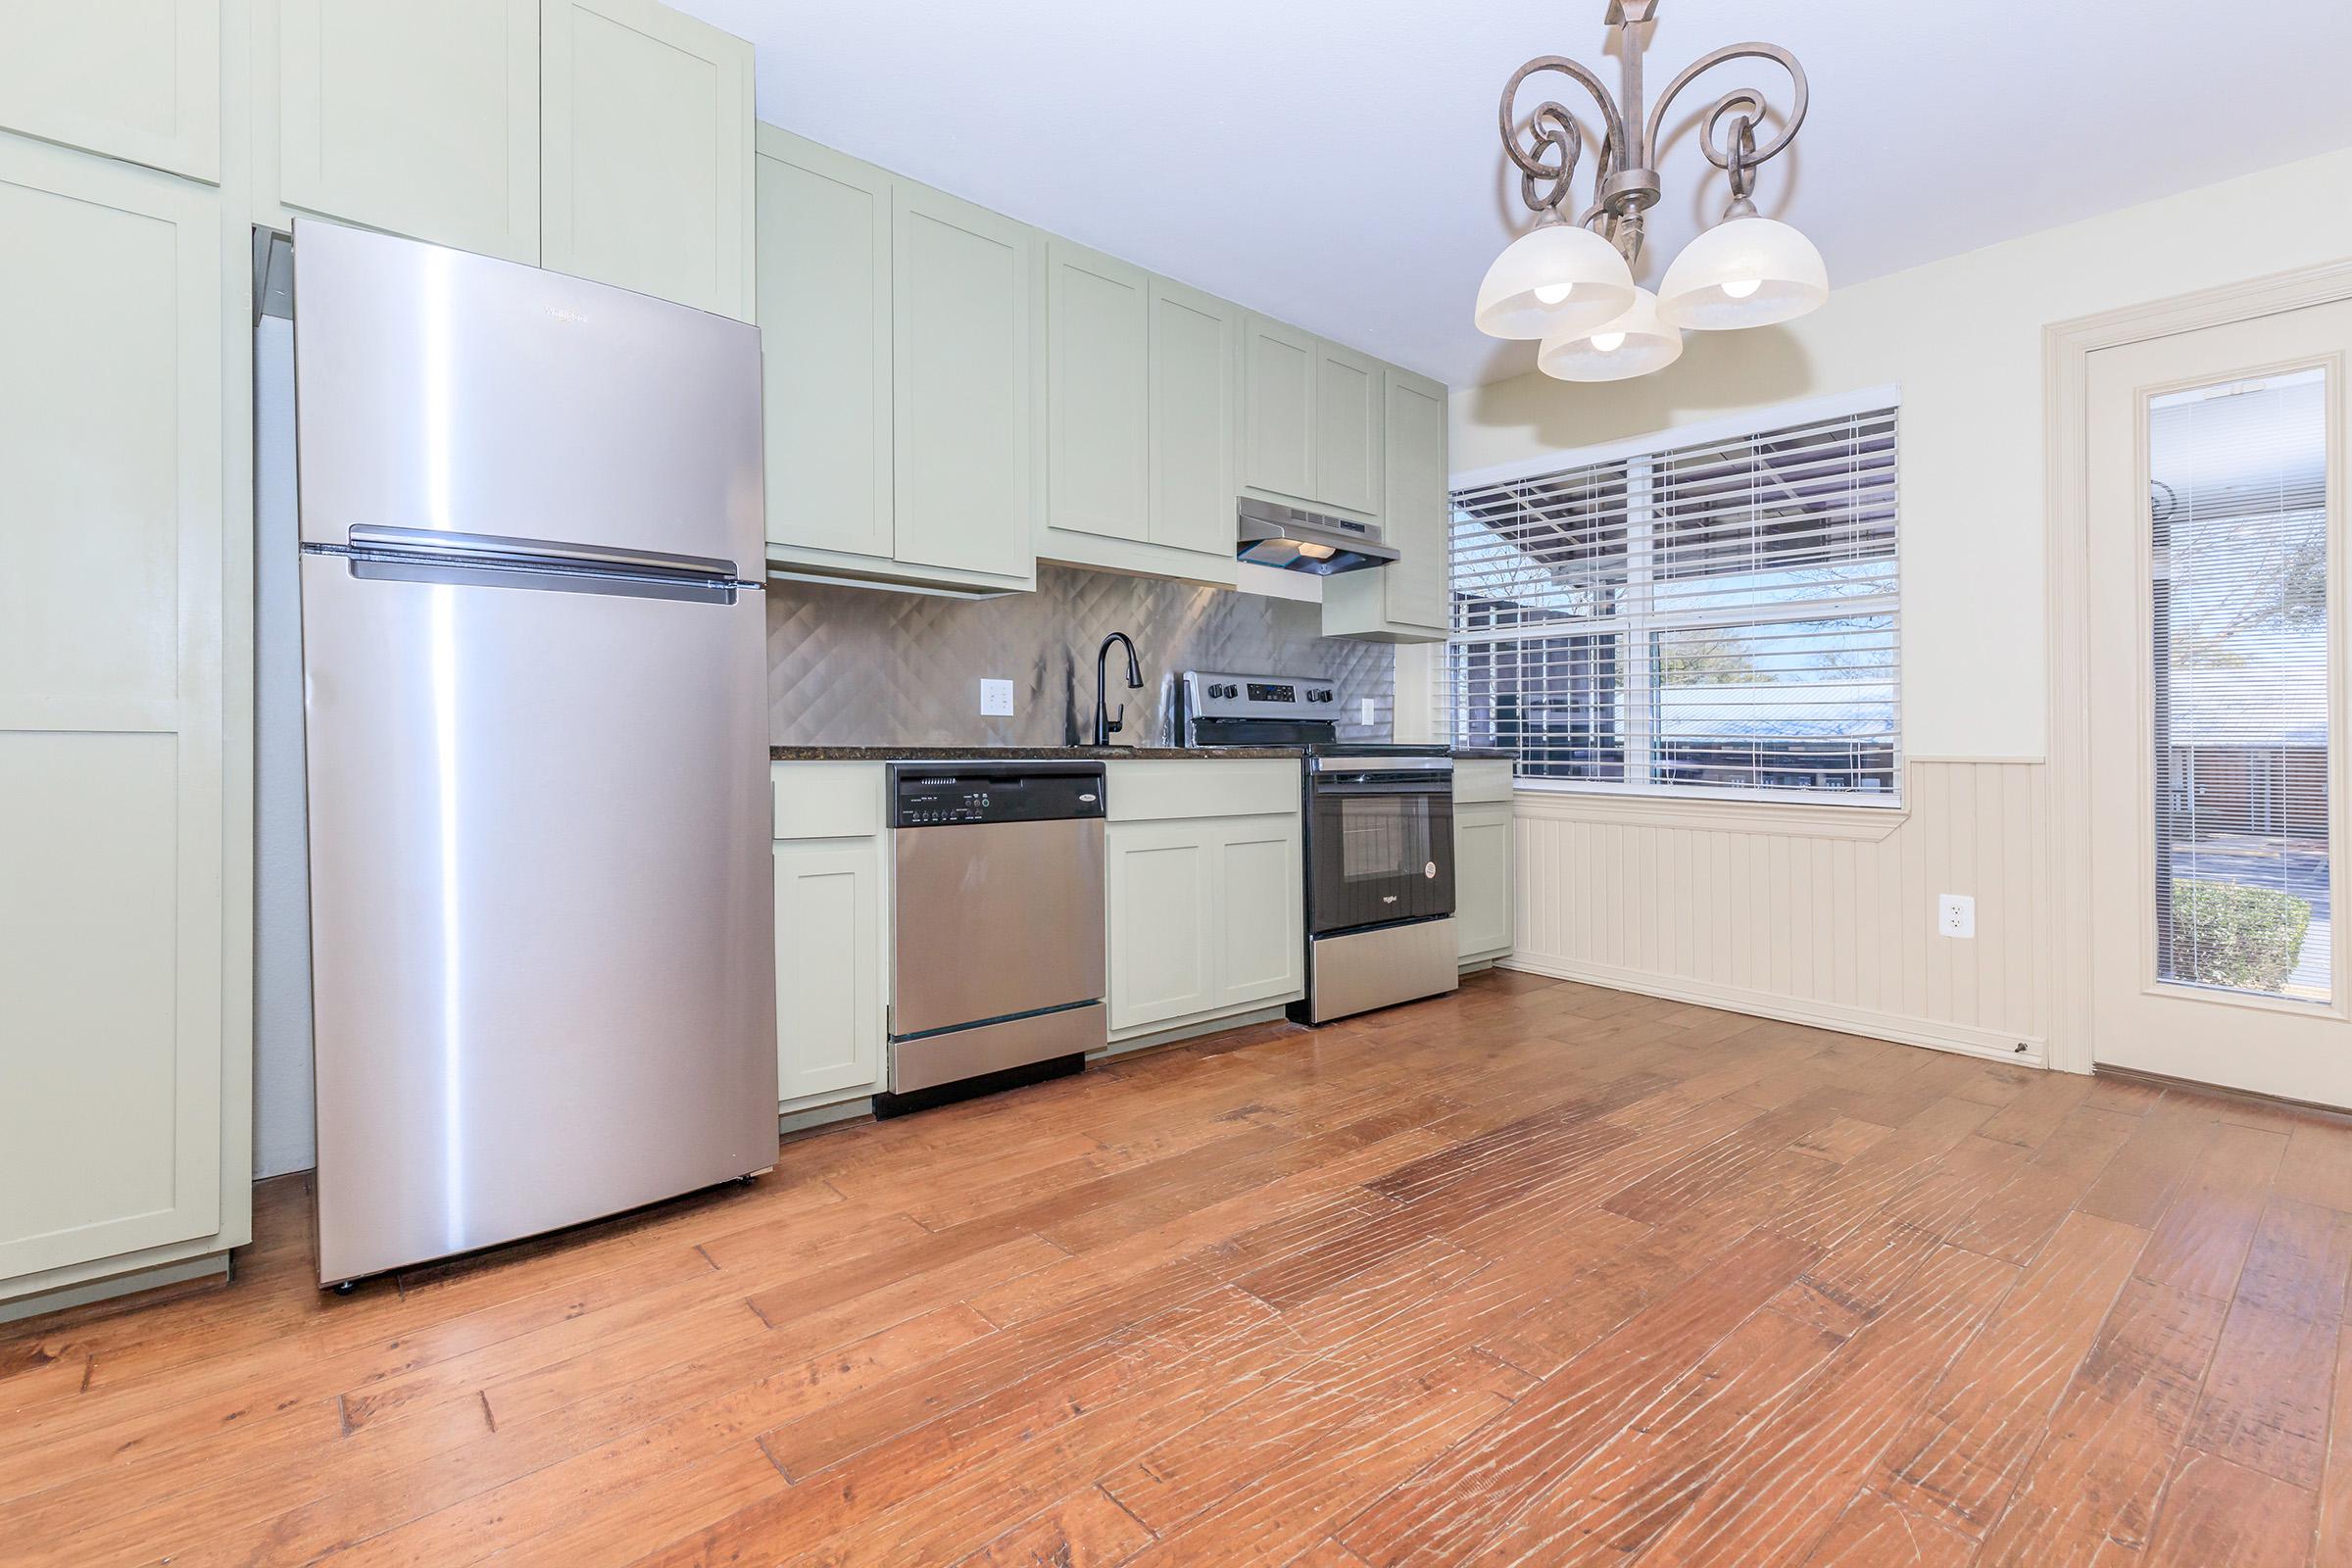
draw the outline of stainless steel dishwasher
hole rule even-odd
[[[874,1098],[879,1117],[1082,1069],[1086,1053],[1106,1044],[1104,923],[1104,771],[1100,761],[1046,760],[892,763],[890,777],[894,848],[892,973],[888,1092]]]

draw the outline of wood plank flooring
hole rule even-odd
[[[774,1176],[529,1245],[324,1297],[311,1286],[308,1196],[299,1177],[269,1185],[235,1286],[0,1329],[0,1563],[33,1565],[560,1564],[1293,1564],[1312,1568],[1497,1563],[1846,1568],[2139,1563],[2154,1568],[2352,1563],[2352,1126],[2265,1105],[2010,1067],[1520,975],[1490,974],[1453,996],[1311,1032],[1269,1025],[1110,1064],[1077,1078],[891,1123],[848,1125],[786,1143]]]

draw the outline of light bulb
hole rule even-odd
[[[1574,290],[1573,281],[1539,285],[1533,291],[1536,299],[1543,305],[1555,306],[1566,300]]]
[[[1739,278],[1724,282],[1721,286],[1724,293],[1732,299],[1742,300],[1753,296],[1762,286],[1762,278]]]
[[[1331,559],[1336,553],[1335,547],[1313,542],[1299,542],[1297,546],[1298,555],[1305,559],[1319,561]]]
[[[1590,340],[1592,347],[1597,352],[1605,354],[1615,352],[1625,344],[1627,334],[1622,331],[1594,333]]]

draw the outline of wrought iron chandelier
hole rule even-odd
[[[1814,245],[1789,224],[1759,216],[1752,197],[1755,171],[1790,146],[1806,115],[1808,82],[1795,57],[1778,46],[1753,42],[1728,45],[1701,56],[1676,75],[1643,120],[1642,29],[1654,19],[1658,0],[1611,0],[1605,22],[1619,30],[1623,97],[1613,97],[1592,70],[1562,55],[1532,58],[1510,75],[1498,109],[1501,139],[1538,226],[1513,241],[1491,267],[1479,291],[1474,321],[1494,337],[1542,340],[1537,364],[1562,380],[1606,381],[1642,375],[1668,366],[1682,353],[1682,331],[1735,329],[1785,321],[1816,309],[1828,295],[1827,268]],[[1636,285],[1631,269],[1642,246],[1644,215],[1662,194],[1655,160],[1667,110],[1689,83],[1715,67],[1742,57],[1766,60],[1786,70],[1793,94],[1776,132],[1758,140],[1770,106],[1762,90],[1740,86],[1717,99],[1704,116],[1699,136],[1707,160],[1728,174],[1732,198],[1717,224],[1700,234],[1672,262],[1655,292]],[[1523,146],[1516,99],[1525,80],[1546,71],[1569,76],[1598,103],[1603,128],[1591,205],[1571,221],[1565,206],[1583,150],[1584,131],[1562,104],[1546,99],[1528,114]]]

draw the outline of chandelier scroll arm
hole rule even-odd
[[[1738,59],[1761,59],[1780,66],[1789,77],[1793,97],[1780,132],[1739,160],[1749,172],[1788,149],[1806,118],[1809,96],[1807,77],[1796,58],[1785,48],[1759,41],[1726,45],[1697,58],[1677,74],[1654,103],[1645,127],[1644,146],[1654,160],[1666,115],[1679,94],[1697,77],[1716,67]],[[1760,89],[1740,87],[1727,93],[1708,109],[1700,134],[1702,152],[1715,167],[1729,171],[1733,164],[1733,149],[1716,146],[1716,128],[1727,117],[1738,116],[1760,125],[1769,101]]]
[[[1597,179],[1606,181],[1613,163],[1623,160],[1628,144],[1624,117],[1609,90],[1589,69],[1567,57],[1552,55],[1530,59],[1513,74],[1503,89],[1498,110],[1498,131],[1507,155],[1521,175],[1522,200],[1531,210],[1565,219],[1561,209],[1582,151],[1583,134],[1563,106],[1546,99],[1531,116],[1534,150],[1524,150],[1520,144],[1515,112],[1519,90],[1529,76],[1547,71],[1562,74],[1584,86],[1599,107],[1604,126]],[[1561,155],[1556,166],[1545,161],[1545,152],[1556,147]],[[1549,185],[1548,195],[1539,196],[1539,187]]]

